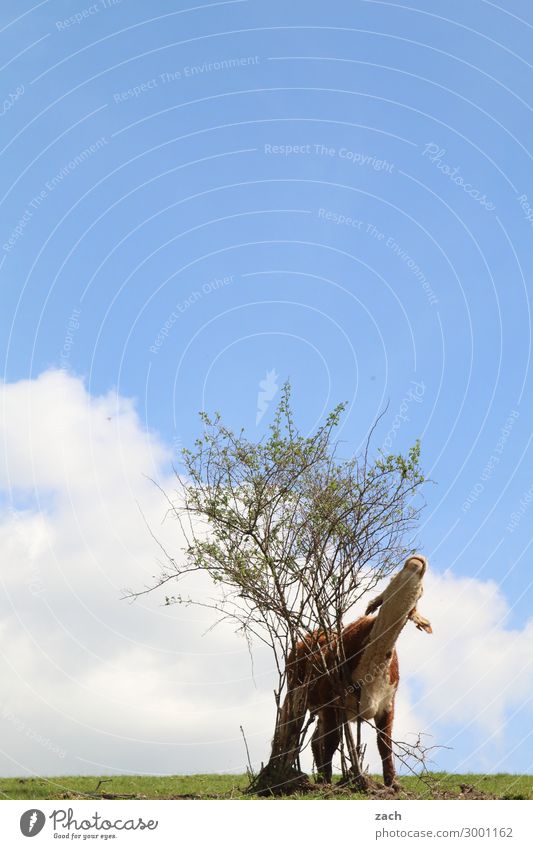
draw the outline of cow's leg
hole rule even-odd
[[[341,733],[337,718],[337,712],[334,707],[327,707],[319,711],[317,725],[311,741],[312,750],[319,781],[331,783],[332,777],[332,759],[334,754],[340,743]]]
[[[392,747],[392,729],[394,714],[394,702],[392,702],[390,708],[382,714],[376,717],[375,721],[377,732],[377,743],[383,766],[383,776],[385,785],[398,789],[398,785],[395,779],[396,776],[394,764],[394,757]]]

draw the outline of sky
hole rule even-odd
[[[431,638],[408,627],[400,639],[399,735],[423,731],[433,736],[436,768],[458,771],[531,771],[531,507],[533,500],[530,282],[533,263],[533,180],[530,153],[533,13],[528,2],[449,1],[441,14],[429,0],[408,4],[375,0],[323,3],[246,0],[206,3],[117,0],[23,3],[7,0],[0,9],[2,60],[0,243],[0,537],[2,541],[0,775],[243,771],[245,754],[239,726],[244,725],[255,765],[266,757],[273,724],[272,660],[258,649],[253,676],[246,645],[229,630],[208,631],[210,620],[192,609],[164,608],[157,594],[127,603],[123,589],[144,587],[158,572],[158,552],[146,524],[177,554],[181,543],[175,527],[162,524],[166,506],[149,478],[171,490],[173,466],[199,433],[199,410],[220,411],[225,421],[257,440],[267,431],[282,384],[290,379],[297,422],[308,433],[342,400],[348,405],[338,434],[346,456],[358,451],[379,414],[375,446],[403,452],[419,438],[428,483],[417,543],[431,564],[421,610],[435,625]]]

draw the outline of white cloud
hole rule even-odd
[[[533,685],[533,668],[531,652],[533,641],[533,619],[521,629],[509,629],[510,608],[495,581],[457,577],[450,572],[439,574],[429,571],[425,583],[425,593],[418,607],[431,621],[434,631],[433,636],[426,636],[408,623],[399,640],[401,680],[398,700],[401,705],[406,698],[417,719],[417,728],[432,735],[427,742],[451,747],[452,753],[447,756],[447,763],[465,772],[481,770],[504,771],[502,767],[513,726],[508,719],[530,702]],[[511,768],[508,760],[504,767]]]
[[[442,576],[429,575],[423,605],[431,610],[431,620],[435,631],[431,648],[424,659],[414,645],[418,635],[409,632],[404,641],[406,660],[404,666],[408,674],[425,686],[420,707],[437,722],[464,727],[466,721],[473,720],[475,724],[490,733],[498,733],[503,724],[506,710],[522,705],[532,693],[533,669],[531,661],[531,647],[533,643],[533,620],[521,631],[506,628],[509,608],[496,582],[457,577],[445,572]]]
[[[239,727],[244,725],[254,761],[267,757],[273,719],[271,658],[260,650],[255,657],[255,683],[245,643],[223,627],[203,636],[211,618],[194,608],[161,607],[161,596],[149,595],[132,604],[120,599],[123,587],[142,588],[157,573],[159,552],[140,516],[139,507],[167,546],[177,552],[180,542],[174,522],[160,524],[166,508],[160,493],[145,476],[155,478],[170,491],[175,481],[168,475],[171,453],[160,437],[142,427],[132,402],[113,394],[91,397],[80,379],[54,370],[31,381],[0,385],[0,423],[4,456],[0,474],[0,492],[9,506],[0,509],[1,577],[4,591],[0,605],[0,727],[2,734],[0,775],[42,773],[52,775],[120,770],[168,773],[243,770],[246,757]],[[421,608],[435,626],[433,638],[408,627],[400,639],[401,681],[395,734],[404,740],[407,733],[430,729],[439,742],[469,721],[484,735],[500,730],[505,713],[523,700],[532,683],[525,673],[533,627],[515,632],[504,629],[505,602],[495,584],[430,574]]]

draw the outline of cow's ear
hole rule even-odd
[[[373,612],[381,605],[383,600],[381,595],[370,601],[366,608],[365,615],[368,615]]]

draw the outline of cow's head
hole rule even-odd
[[[415,554],[408,557],[404,565],[404,569],[411,571],[415,574],[417,574],[421,577],[423,577],[428,567],[428,562],[426,557],[420,554]]]

